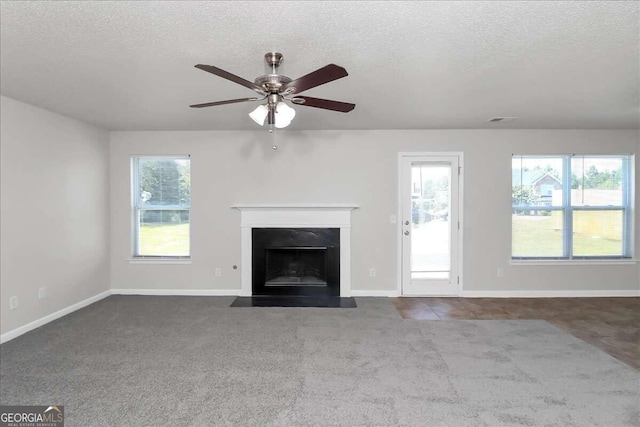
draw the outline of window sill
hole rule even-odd
[[[637,259],[569,259],[565,260],[559,259],[546,260],[538,259],[524,260],[517,259],[519,260],[510,260],[510,265],[631,265],[636,264],[640,261]]]
[[[155,258],[145,258],[142,257],[138,258],[131,258],[126,260],[131,264],[191,264],[191,258],[165,258],[161,257]]]

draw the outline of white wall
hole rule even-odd
[[[235,203],[357,203],[361,207],[353,213],[352,244],[352,281],[354,290],[391,291],[397,289],[397,225],[389,223],[389,215],[397,213],[397,153],[401,151],[464,151],[464,291],[521,291],[544,290],[561,291],[638,290],[639,265],[510,266],[511,182],[511,154],[581,153],[585,154],[628,153],[638,152],[638,131],[521,130],[388,130],[384,131],[281,131],[271,135],[264,131],[254,132],[111,132],[111,276],[113,289],[240,289],[240,270],[232,270],[233,264],[240,265],[240,241],[239,212],[229,207]],[[130,155],[190,154],[192,159],[192,263],[188,265],[142,265],[129,263],[131,246]],[[498,266],[504,268],[504,278],[495,277]],[[377,268],[377,278],[367,275],[371,267]],[[222,277],[213,277],[216,266],[222,269]],[[276,152],[270,149],[274,142],[280,147]]]
[[[108,132],[94,127],[3,96],[0,101],[1,215],[0,298],[1,330],[3,334],[21,327],[94,296],[109,289],[109,263]],[[38,301],[37,292],[40,287],[47,287],[48,297]],[[10,296],[18,296],[19,307],[9,311]]]

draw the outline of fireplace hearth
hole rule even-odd
[[[252,296],[278,295],[307,296],[340,296],[340,228],[253,228],[252,234]]]

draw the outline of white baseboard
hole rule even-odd
[[[134,295],[157,296],[239,296],[241,289],[112,289],[110,294],[117,295]]]
[[[520,291],[512,290],[510,291],[463,291],[463,297],[468,298],[567,298],[590,297],[640,297],[640,290],[560,290],[556,291],[552,290],[534,290]]]
[[[111,291],[108,290],[101,293],[48,315],[22,326],[0,335],[0,344],[4,343],[35,329],[60,318],[64,316],[87,306],[105,298],[111,295]]]
[[[352,297],[395,297],[399,296],[398,290],[351,290],[350,293]]]

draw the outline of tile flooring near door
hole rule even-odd
[[[640,298],[420,298],[404,297],[394,299],[393,303],[403,318],[425,320],[466,319],[540,319],[545,320],[581,339],[597,347],[640,371]]]

